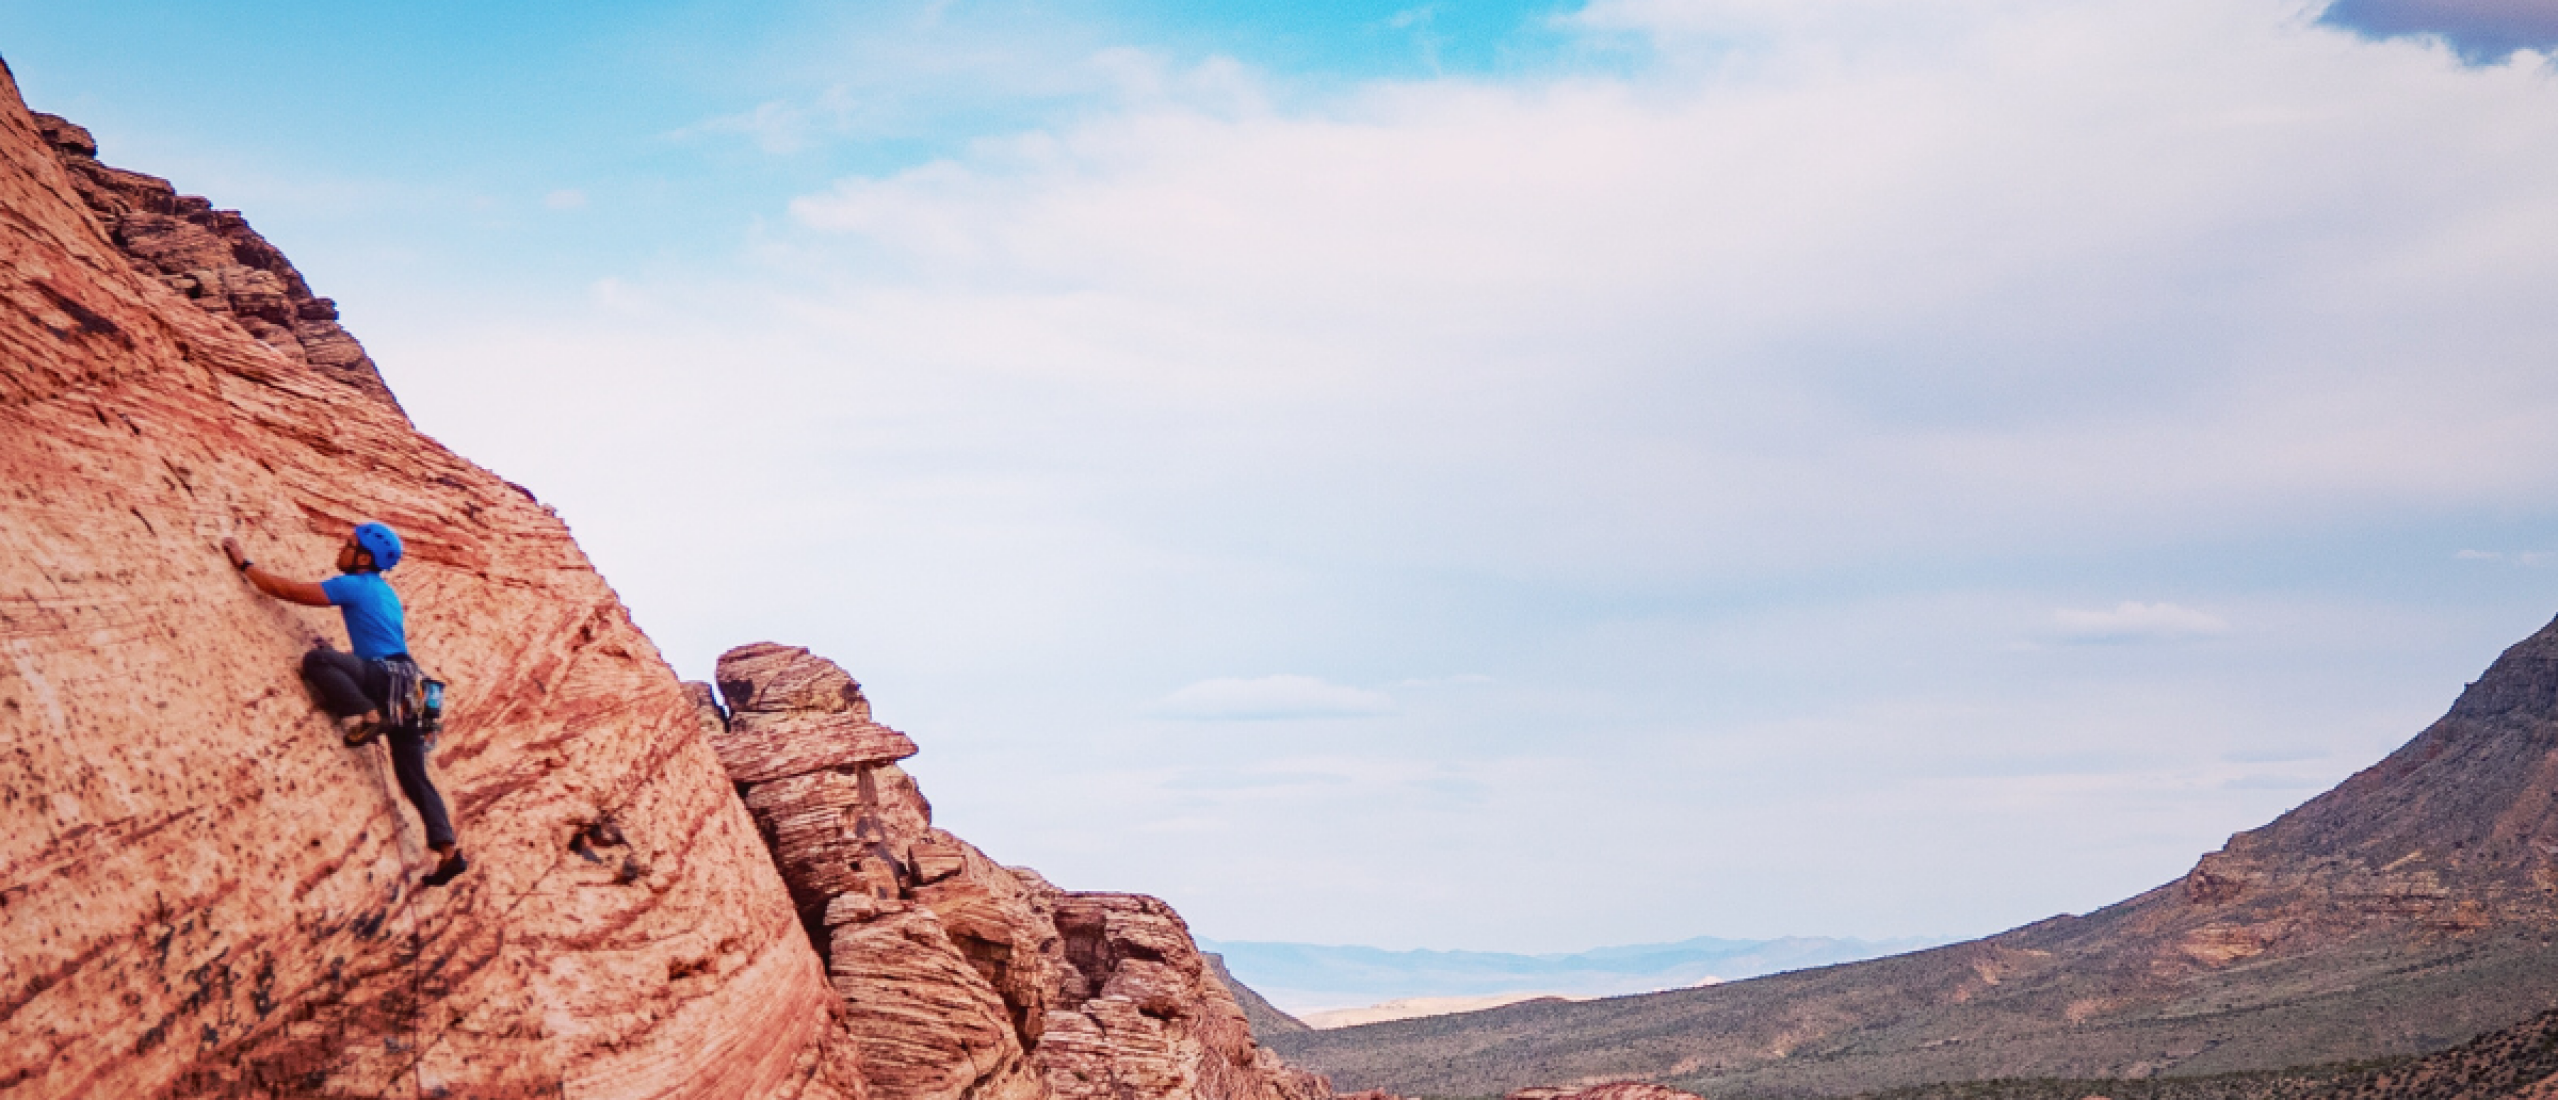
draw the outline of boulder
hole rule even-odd
[[[850,1012],[873,1094],[885,1100],[954,1100],[962,1096],[1039,1097],[1054,1100],[1326,1100],[1332,1093],[1323,1078],[1290,1069],[1255,1042],[1240,1006],[1208,965],[1178,914],[1160,900],[1136,895],[1063,891],[1028,869],[1004,867],[967,842],[933,826],[930,804],[896,761],[914,753],[914,742],[877,723],[857,681],[804,649],[759,642],[724,654],[716,673],[726,729],[712,738]]]

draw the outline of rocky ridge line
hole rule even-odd
[[[1202,953],[1213,975],[1232,992],[1256,1037],[1307,1031],[1312,1029],[1308,1024],[1279,1008],[1232,976],[1221,954]]]
[[[260,343],[292,360],[315,367],[378,400],[399,407],[370,357],[340,322],[335,301],[317,295],[283,253],[253,230],[239,211],[218,209],[205,197],[182,194],[166,179],[103,164],[97,159],[98,147],[89,131],[57,115],[32,113],[39,134],[55,151],[82,201],[138,272],[165,285],[210,314],[229,319]]]

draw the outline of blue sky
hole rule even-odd
[[[926,749],[914,767],[952,829],[1069,887],[1161,893],[1212,938],[1545,952],[1715,936],[1973,934],[2129,896],[2374,759],[2430,721],[2496,652],[2558,614],[2558,309],[2558,84],[2528,25],[2420,27],[2274,0],[1603,0],[1585,5],[973,4],[870,5],[71,6],[0,3],[0,45],[32,104],[88,124],[106,156],[244,210],[345,312],[423,428],[553,502],[680,671],[699,677],[728,645],[774,638],[837,657]]]
[[[2414,37],[2438,39],[2473,65],[2501,62],[2517,50],[2546,50],[2558,45],[2558,9],[2541,0],[2337,0],[2321,13],[2322,22],[2379,37]]]

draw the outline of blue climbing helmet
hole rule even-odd
[[[403,554],[402,541],[396,532],[386,525],[378,522],[365,522],[354,528],[353,537],[358,546],[371,554],[376,571],[387,571],[398,564]]]

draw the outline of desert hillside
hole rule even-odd
[[[1715,1097],[1814,1097],[1991,1078],[2093,1078],[2228,1074],[2443,1050],[2558,1003],[2558,622],[2504,653],[2438,721],[2388,758],[2262,828],[2239,834],[2179,880],[2086,916],[2060,916],[1982,940],[1905,955],[1697,989],[1579,1003],[1533,1003],[1478,1013],[1268,1037],[1274,1047],[1345,1086],[1423,1095],[1489,1095],[1526,1087],[1620,1078],[1655,1079]]]

